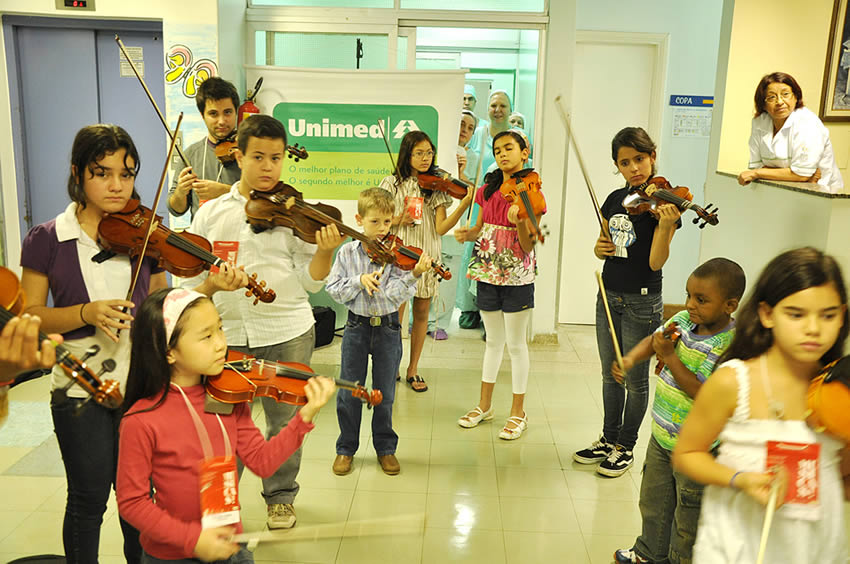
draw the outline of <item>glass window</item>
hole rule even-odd
[[[393,8],[394,0],[250,0],[251,5],[258,6],[289,6],[312,7],[335,7],[358,8]]]
[[[289,32],[273,32],[263,41],[273,41],[273,54],[265,46],[261,53],[259,46],[260,41],[258,36],[256,54],[256,64],[261,65],[307,68],[322,68],[353,69],[357,68],[356,48],[358,39],[362,40],[363,52],[359,69],[379,70],[388,68],[388,35],[311,33]],[[267,33],[258,31],[258,35]],[[274,60],[268,60],[272,55]]]
[[[398,36],[397,55],[397,70],[407,70],[407,62],[408,36]]]
[[[400,0],[400,9],[421,9],[425,8],[431,10],[463,10],[486,11],[510,11],[533,12],[544,12],[545,6],[545,0],[501,0],[497,3],[492,0],[429,0],[426,4],[420,0]]]

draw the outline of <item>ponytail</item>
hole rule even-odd
[[[501,169],[498,168],[486,174],[484,178],[484,187],[483,198],[486,202],[493,194],[499,190],[504,180],[504,175]]]

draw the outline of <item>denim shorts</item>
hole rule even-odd
[[[534,283],[520,286],[501,286],[477,281],[477,304],[480,311],[501,311],[508,313],[523,311],[534,307]]]

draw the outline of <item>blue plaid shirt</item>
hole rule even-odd
[[[326,280],[325,288],[332,299],[345,306],[355,314],[367,317],[387,315],[398,310],[399,306],[414,296],[418,279],[413,276],[412,271],[404,271],[394,265],[387,265],[380,280],[380,289],[370,296],[360,282],[361,275],[380,270],[380,266],[373,262],[363,249],[362,244],[358,241],[352,241],[340,247],[331,271]]]

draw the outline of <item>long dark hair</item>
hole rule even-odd
[[[755,117],[757,117],[766,111],[765,101],[768,86],[772,83],[779,83],[784,84],[790,87],[796,99],[795,110],[804,106],[802,90],[796,80],[789,74],[782,72],[774,72],[764,76],[759,82],[755,91],[754,97],[755,111]]]
[[[87,204],[83,186],[86,172],[92,176],[94,175],[94,164],[109,154],[114,153],[120,149],[125,149],[124,166],[134,177],[138,175],[140,168],[140,158],[134,142],[128,133],[119,126],[111,124],[97,124],[84,127],[78,131],[72,144],[71,157],[71,170],[67,184],[67,188],[70,199],[84,209]],[[134,187],[132,198],[140,198]],[[132,159],[133,167],[129,166],[128,159]]]
[[[717,363],[732,359],[746,360],[760,356],[769,350],[773,343],[772,331],[762,325],[759,315],[759,307],[762,302],[773,308],[782,300],[791,295],[809,288],[831,283],[839,294],[842,304],[847,304],[847,293],[840,267],[834,258],[811,247],[804,247],[782,253],[770,261],[761,273],[749,298],[738,311],[736,322],[736,334],[730,346]],[[850,326],[848,322],[848,313],[845,308],[843,316],[843,325],[834,344],[821,359],[822,363],[827,364],[841,357]]]
[[[486,174],[484,178],[484,189],[483,196],[484,200],[488,200],[493,194],[499,190],[504,180],[504,175],[502,170],[498,168]],[[510,129],[498,133],[494,136],[491,149],[495,153],[495,144],[498,139],[507,135],[511,135],[516,140],[519,145],[521,150],[528,148],[526,140],[518,131]]]
[[[134,412],[128,415],[153,410],[160,406],[168,393],[171,376],[171,368],[166,359],[167,351],[176,345],[182,332],[186,313],[209,298],[198,298],[186,307],[175,325],[170,341],[166,344],[166,334],[162,308],[165,298],[173,288],[164,288],[151,293],[140,307],[135,317],[131,331],[131,350],[130,365],[123,407],[126,414],[138,400],[161,394],[156,404],[147,409]]]
[[[431,149],[434,154],[431,165],[432,167],[436,166],[436,150],[435,146],[428,135],[423,131],[417,130],[406,133],[401,142],[394,175],[398,183],[402,182],[406,179],[412,176],[413,169],[410,163],[414,147],[422,141],[427,141],[430,145]],[[429,190],[424,192],[430,193]]]

